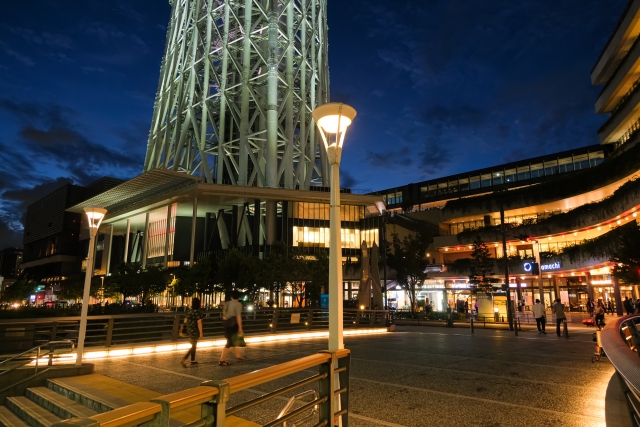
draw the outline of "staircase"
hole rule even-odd
[[[119,402],[90,393],[84,391],[75,386],[72,378],[59,378],[47,380],[46,387],[33,387],[26,390],[25,396],[7,397],[3,406],[0,406],[0,427],[48,427],[63,420],[73,418],[88,417],[123,406],[127,402]]]

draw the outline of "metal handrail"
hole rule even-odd
[[[36,355],[35,362],[35,370],[34,374],[37,374],[39,366],[39,360],[41,357],[41,349],[48,346],[49,350],[48,358],[49,356],[48,366],[52,366],[53,360],[53,355],[57,345],[63,344],[71,347],[72,352],[74,348],[74,343],[70,340],[62,340],[60,341],[50,341],[45,344],[39,345],[19,354],[13,356],[0,362],[0,366],[10,361],[19,359],[19,358],[35,351]],[[0,372],[0,376],[4,375],[26,365],[32,361],[31,358],[28,358],[24,363],[16,365],[4,371]]]
[[[308,390],[301,393],[295,395],[290,398],[285,406],[281,411],[277,417],[277,420],[281,419],[287,415],[296,401],[300,400],[305,397],[310,395],[313,396],[313,401],[318,401],[318,396],[316,390]],[[292,423],[290,427],[296,427],[310,420],[313,416],[317,414],[318,407],[316,403],[311,409],[311,414]],[[287,421],[283,421],[282,426],[287,427]]]
[[[299,408],[285,414],[281,413],[277,419],[264,425],[274,427],[285,423],[317,407],[320,420],[316,427],[333,425],[333,421],[339,417],[348,415],[348,406],[350,350],[339,350],[335,352],[323,352],[220,381],[207,381],[200,386],[156,398],[149,402],[140,402],[87,418],[74,418],[52,426],[53,427],[80,427],[96,423],[113,427],[135,426],[153,420],[155,427],[168,427],[172,412],[200,406],[200,419],[187,425],[193,427],[224,427],[226,417],[274,398],[295,389],[319,381],[319,394],[314,394],[314,399]],[[289,375],[307,370],[314,367],[319,367],[319,373],[303,380],[227,409],[226,405],[231,394],[269,382],[281,379]],[[342,409],[338,410],[333,404],[336,398],[340,400]],[[336,389],[336,375],[340,378],[340,389]],[[311,417],[307,416],[295,422],[309,421]]]

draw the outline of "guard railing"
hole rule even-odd
[[[619,319],[606,325],[604,329],[600,332],[600,343],[604,352],[615,368],[621,383],[633,425],[640,425],[640,354],[638,350],[640,347],[640,335],[638,325],[640,322],[640,315],[630,315]]]
[[[132,427],[142,425],[157,427],[168,427],[172,416],[175,412],[196,407],[200,408],[198,419],[186,425],[190,427],[224,427],[227,417],[261,405],[268,405],[272,408],[277,405],[274,400],[282,395],[303,387],[315,386],[313,394],[309,389],[304,393],[312,398],[308,401],[304,400],[295,408],[288,403],[276,418],[262,423],[266,427],[273,427],[287,423],[298,424],[302,422],[312,422],[314,427],[333,426],[340,422],[343,427],[348,427],[350,351],[345,349],[334,352],[323,352],[220,381],[208,381],[199,386],[156,398],[148,402],[137,403],[87,418],[70,419],[53,425],[52,427]],[[251,400],[227,407],[230,398],[233,394],[271,382],[278,381],[290,375],[314,369],[318,369],[317,373]]]
[[[54,358],[56,354],[66,354],[73,351],[74,347],[74,343],[69,340],[62,340],[60,341],[50,341],[0,361],[0,378],[5,375],[34,361],[35,358],[34,371],[34,375],[37,374],[40,367],[40,360],[43,356],[47,358],[47,366],[52,366]]]
[[[108,315],[88,316],[85,347],[110,347],[119,345],[181,340],[180,329],[186,315],[186,312]],[[251,310],[244,310],[242,314],[245,335],[268,334],[328,330],[329,316],[328,309],[312,308],[262,308]],[[25,331],[19,339],[27,342],[20,348],[30,348],[51,341],[63,339],[77,341],[80,317],[61,317],[59,318],[7,320],[0,319],[0,331],[12,329],[21,329]],[[389,322],[389,312],[384,310],[370,310],[344,309],[343,314],[344,329],[357,328],[386,327]],[[203,332],[205,337],[222,337],[224,333],[222,323],[221,310],[203,310]]]

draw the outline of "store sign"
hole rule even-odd
[[[539,270],[538,265],[536,262],[525,262],[523,265],[523,270],[527,273],[529,273],[535,275],[539,274]]]
[[[423,285],[423,288],[428,289],[444,289],[445,287],[445,285],[441,284],[437,284],[433,285]]]
[[[451,284],[450,287],[452,289],[466,289],[470,287],[470,285],[468,284]]]
[[[558,270],[562,268],[561,263],[562,262],[554,262],[556,263],[547,264],[543,264],[540,266],[542,271],[547,271]]]

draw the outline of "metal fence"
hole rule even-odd
[[[89,316],[88,320],[85,347],[109,347],[118,345],[181,340],[179,332],[186,316],[186,312],[167,313],[110,315]],[[288,309],[258,309],[251,311],[243,311],[243,328],[245,335],[255,335],[324,330],[328,330],[329,316],[328,309],[308,308],[292,308]],[[26,349],[46,342],[65,339],[77,342],[80,317],[61,317],[41,319],[0,320],[0,337],[11,331],[14,335],[19,330],[24,331],[21,339]],[[382,310],[368,310],[344,309],[343,320],[345,329],[380,327],[388,326],[389,312]],[[203,310],[203,333],[205,337],[220,337],[224,335],[221,310]]]

